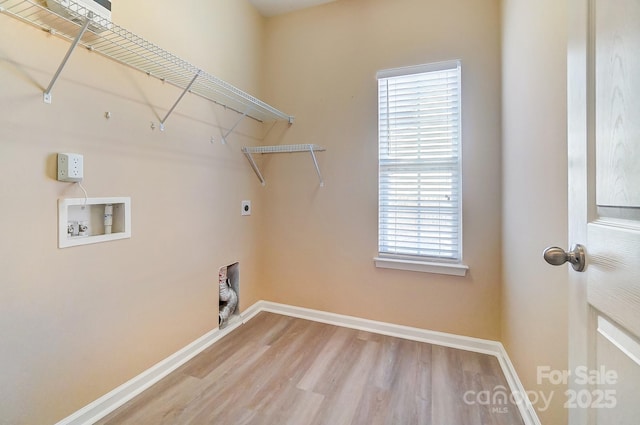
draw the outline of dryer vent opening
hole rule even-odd
[[[235,320],[239,318],[239,263],[235,263],[221,267],[219,271],[219,328],[223,328]]]

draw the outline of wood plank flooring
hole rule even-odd
[[[482,391],[507,393],[508,386],[496,358],[492,356],[334,326],[276,314],[262,312],[140,395],[98,422],[99,425],[160,424],[199,425],[422,425],[523,425],[517,406],[510,404],[488,404],[485,398],[476,396]]]

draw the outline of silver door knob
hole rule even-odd
[[[546,262],[552,265],[558,266],[568,262],[572,264],[573,269],[579,272],[583,271],[585,267],[586,261],[585,251],[583,246],[579,244],[573,245],[571,251],[567,252],[558,247],[549,247],[544,250],[543,256]]]

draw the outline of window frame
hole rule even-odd
[[[462,78],[462,62],[458,60],[446,61],[406,67],[383,70],[377,73],[378,89],[377,87],[378,99],[377,115],[378,129],[378,235],[377,241],[378,245],[378,256],[374,258],[376,267],[425,272],[461,276],[465,276],[469,268],[463,264],[462,205]],[[458,104],[457,171],[458,184],[457,221],[458,236],[457,247],[458,258],[453,259],[434,256],[424,256],[381,252],[381,223],[380,219],[381,203],[381,188],[380,183],[382,162],[381,157],[381,147],[380,120],[381,114],[380,101],[380,80],[447,70],[457,69],[458,73]]]

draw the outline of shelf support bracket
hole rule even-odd
[[[259,179],[263,187],[266,185],[265,181],[256,163],[251,153],[252,152],[249,152],[247,148],[243,148],[242,151],[244,153],[248,160],[253,170]]]
[[[324,187],[324,183],[319,167],[313,146],[311,145],[309,148],[310,153],[314,164],[316,169],[317,174],[320,182],[320,187]]]
[[[251,107],[244,112],[234,124],[226,133],[223,137],[222,139],[224,144],[226,144],[227,140],[227,138],[243,120],[249,113],[251,111]]]
[[[88,27],[92,19],[92,15],[91,12],[85,20],[85,22],[69,48],[66,54],[53,77],[49,85],[45,91],[44,90],[43,99],[44,103],[51,104],[52,102],[52,97],[51,92],[53,87],[69,59]]]
[[[164,132],[165,128],[164,124],[169,117],[172,113],[178,104],[189,90],[190,90],[192,86],[195,82],[197,78],[201,75],[201,71],[198,71],[176,101],[173,105],[169,110],[165,116],[160,122],[160,130]]]

